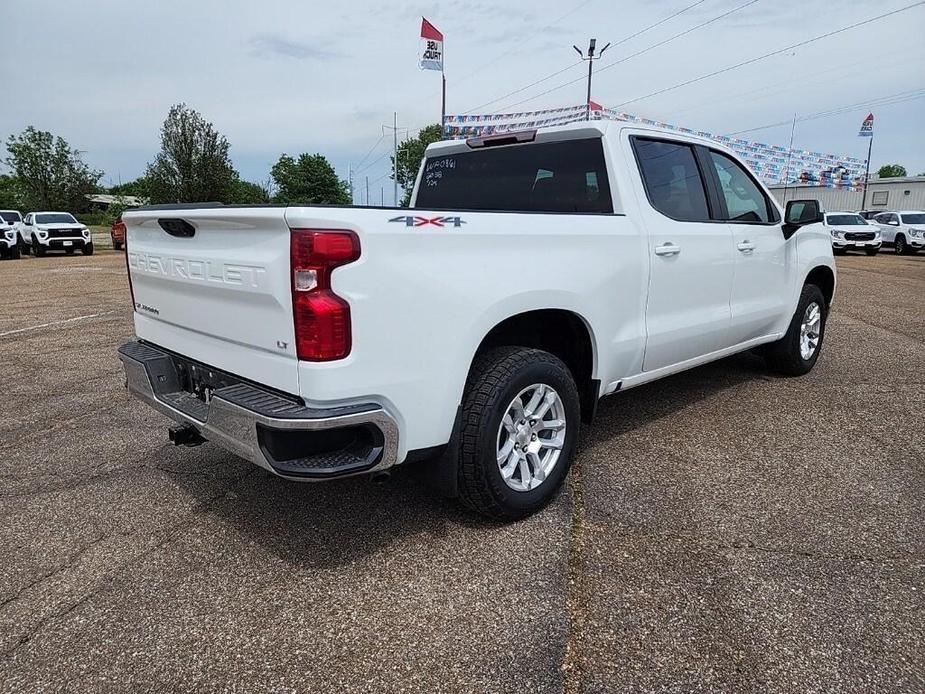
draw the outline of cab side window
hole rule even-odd
[[[632,144],[642,176],[644,187],[650,203],[659,212],[674,220],[692,222],[710,222],[710,215],[704,183],[692,146],[684,143],[638,137],[632,137]]]
[[[710,155],[727,210],[726,220],[734,222],[751,223],[767,223],[778,220],[771,203],[755,181],[736,161],[719,152],[710,150]]]

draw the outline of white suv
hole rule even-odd
[[[849,212],[832,212],[824,214],[824,224],[831,234],[833,252],[837,254],[843,254],[850,250],[864,251],[869,255],[875,255],[879,252],[881,245],[881,234],[878,227],[870,224],[859,213]]]
[[[28,246],[28,251],[39,257],[44,256],[48,250],[63,250],[68,254],[72,254],[78,247],[84,255],[92,255],[94,250],[89,228],[76,220],[71,214],[64,212],[35,212],[27,214],[21,226],[21,237]]]
[[[884,212],[875,216],[874,220],[880,229],[883,242],[894,246],[897,255],[912,254],[925,246],[925,211],[903,211],[901,212]]]
[[[9,257],[17,260],[20,256],[19,227],[22,220],[22,216],[18,211],[12,210],[0,210],[0,257]]]

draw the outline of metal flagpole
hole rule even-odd
[[[869,183],[869,172],[873,138],[873,134],[871,133],[869,143],[865,173],[864,186],[862,193],[862,202],[861,209],[862,211],[866,209],[866,195]]]
[[[790,168],[793,150],[793,143],[795,127],[795,123],[797,118],[796,112],[793,117],[792,125],[788,150],[788,157],[784,177],[783,203],[786,207],[786,198],[789,181]]]
[[[441,105],[441,114],[440,125],[441,131],[440,140],[444,139],[445,127],[446,105],[446,88],[445,65],[445,40],[443,43],[443,51],[441,57],[442,96]]]
[[[393,168],[394,190],[394,204],[396,208],[398,205],[398,200],[397,193],[398,189],[397,172],[397,112],[393,112]]]

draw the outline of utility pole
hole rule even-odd
[[[393,122],[392,126],[383,125],[383,130],[392,130],[393,134],[393,171],[394,205],[398,207],[398,192],[397,169],[397,154],[398,148],[397,137],[397,133],[399,129],[397,125],[397,112],[393,112]]]
[[[586,120],[590,120],[591,106],[591,90],[592,80],[593,62],[601,57],[606,50],[611,44],[608,42],[596,56],[595,54],[596,42],[596,38],[591,38],[586,56],[575,44],[573,47],[582,59],[588,61],[588,75],[587,88],[586,111]]]
[[[353,179],[352,164],[348,163],[348,187],[351,199],[351,205],[355,204],[354,194]]]

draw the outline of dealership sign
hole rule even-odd
[[[443,71],[443,42],[444,38],[442,33],[435,28],[430,22],[422,17],[421,36],[421,50],[420,69]]]

